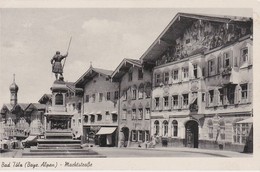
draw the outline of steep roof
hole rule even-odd
[[[131,67],[136,67],[141,68],[142,66],[141,61],[136,59],[132,59],[126,58],[124,59],[123,59],[116,69],[113,72],[111,76],[113,80],[117,80],[121,78],[124,74],[128,72]]]
[[[163,31],[152,44],[144,53],[140,58],[142,62],[153,63],[155,63],[156,59],[171,45],[175,42],[174,41],[182,35],[187,27],[191,26],[192,23],[197,20],[204,20],[213,22],[230,24],[235,23],[246,23],[251,21],[251,19],[250,18],[242,17],[226,16],[208,15],[192,14],[186,13],[178,13],[171,21],[166,27]]]
[[[50,94],[44,94],[39,100],[38,102],[42,104],[46,104],[46,102],[52,99],[52,95]]]
[[[93,68],[91,65],[90,68],[77,80],[74,84],[76,88],[82,88],[85,84],[91,80],[98,74],[102,75],[106,77],[107,77],[111,78],[110,77],[113,72],[114,71],[103,69],[97,68]]]

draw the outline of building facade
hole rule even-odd
[[[239,151],[252,151],[252,140],[249,139],[252,132],[252,107],[252,20],[248,18],[216,17],[212,16],[206,16],[178,13],[167,27],[141,58],[143,65],[152,64],[155,66],[153,72],[153,89],[152,96],[153,102],[151,120],[151,134],[159,137],[160,145],[193,147],[198,148],[225,149]],[[243,122],[246,119],[247,123]]]
[[[9,104],[4,104],[1,110],[1,115],[3,134],[3,139],[16,140],[23,140],[29,137],[30,135],[35,136],[42,134],[44,130],[43,129],[43,115],[46,109],[45,105],[42,105],[38,103],[18,103],[17,95],[18,91],[18,87],[14,81],[11,85],[10,87],[10,91],[11,95],[10,102]]]
[[[80,88],[83,89],[84,95],[82,103],[83,127],[83,143],[94,144],[101,146],[117,146],[118,134],[118,99],[119,93],[118,82],[111,82],[111,75],[113,71],[95,68],[91,66],[75,83],[76,88]]]
[[[119,82],[119,88],[120,92],[119,101],[119,110],[120,114],[119,121],[119,146],[131,146],[135,147],[139,146],[145,146],[144,142],[145,143],[150,140],[150,124],[151,102],[151,91],[152,87],[151,80],[151,70],[142,67],[140,60],[128,59],[124,59],[115,70],[112,75],[112,79],[117,82]]]

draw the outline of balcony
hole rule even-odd
[[[226,69],[225,67],[221,73],[222,77],[222,84],[238,84],[239,82],[239,69],[237,67],[233,68],[229,67],[226,67]]]
[[[227,76],[231,75],[232,71],[232,69],[229,65],[228,67],[225,67],[222,72],[222,76]]]
[[[196,104],[190,104],[189,108],[190,112],[198,112],[198,105]]]

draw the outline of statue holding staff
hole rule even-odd
[[[68,44],[67,53],[65,55],[61,55],[59,51],[56,52],[56,53],[51,60],[52,68],[52,72],[55,73],[56,81],[58,78],[58,73],[63,79],[63,69],[65,65],[66,59],[66,58],[68,55],[68,53],[70,46],[72,38],[73,37],[70,37],[69,46]],[[63,63],[61,63],[64,58],[65,58],[63,66],[62,64]]]
[[[61,55],[59,51],[58,50],[51,60],[52,68],[52,72],[56,74],[55,75],[56,79],[58,79],[58,74],[60,74],[60,76],[63,76],[63,67],[61,61],[68,56],[68,51],[65,55]]]

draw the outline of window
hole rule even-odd
[[[123,100],[126,101],[127,99],[127,90],[124,90],[123,93]]]
[[[172,123],[172,135],[173,137],[177,137],[178,135],[178,122],[175,120],[173,120]]]
[[[178,80],[178,70],[174,70],[173,73],[173,78],[175,81]]]
[[[233,86],[228,86],[227,89],[227,99],[229,104],[234,104],[234,100],[235,96],[234,98],[235,94],[235,87]]]
[[[73,121],[73,126],[76,126],[76,123],[74,118]]]
[[[81,123],[81,119],[78,119],[79,126]]]
[[[112,99],[110,97],[110,92],[107,92],[107,100],[108,100]]]
[[[132,109],[132,118],[133,120],[136,119],[136,109]]]
[[[143,119],[143,109],[141,108],[139,108],[139,115],[138,119]]]
[[[138,80],[144,79],[143,78],[143,73],[142,69],[138,69]]]
[[[173,107],[174,109],[178,109],[178,95],[174,95],[173,98]]]
[[[189,73],[188,75],[189,69],[187,68],[183,68],[183,78],[185,79],[189,77]]]
[[[128,75],[128,81],[131,82],[132,81],[132,77],[133,73],[131,72],[129,72]]]
[[[248,61],[248,48],[247,47],[241,50],[241,64],[242,64]]]
[[[85,102],[88,103],[89,101],[89,95],[86,95],[85,98]]]
[[[223,88],[222,88],[220,89],[219,90],[219,101],[220,105],[224,105],[224,97]]]
[[[168,137],[168,123],[169,122],[165,121],[163,123],[163,136]]]
[[[89,116],[85,115],[84,120],[85,123],[89,122],[88,121],[88,117]]]
[[[209,119],[208,122],[208,135],[209,139],[213,139],[213,123],[211,119]]]
[[[137,135],[136,130],[132,130],[132,141],[137,141]]]
[[[143,93],[144,91],[139,89],[138,92],[138,97],[139,99],[143,99],[144,95],[143,97],[144,94]]]
[[[73,110],[75,110],[75,103],[72,104]]]
[[[150,140],[149,137],[149,131],[145,131],[145,140],[146,142]]]
[[[165,72],[164,75],[164,83],[167,84],[169,83],[169,72]]]
[[[154,132],[155,135],[159,135],[159,121],[156,120],[154,123],[155,133]]]
[[[156,84],[160,84],[161,82],[161,78],[160,74],[156,74],[155,80],[156,78]]]
[[[103,115],[99,114],[97,116],[97,121],[101,121],[102,120],[102,116]]]
[[[117,122],[117,114],[112,114],[112,120],[114,123]]]
[[[107,121],[110,120],[110,115],[109,111],[106,111],[106,119]]]
[[[142,131],[138,131],[138,141],[142,141],[143,140],[142,135]]]
[[[116,100],[118,100],[119,96],[119,92],[117,91],[115,91],[114,98]]]
[[[193,64],[193,70],[194,78],[198,78],[197,64]]]
[[[145,117],[145,119],[150,119],[150,108],[146,108]]]
[[[235,123],[233,126],[233,142],[236,143],[245,144],[246,142],[246,138],[248,137],[249,133],[249,125],[248,123],[244,123],[240,124],[239,123]]]
[[[63,105],[63,95],[61,93],[57,93],[59,94],[56,94],[55,99],[55,105]]]
[[[186,44],[189,44],[190,43],[190,39],[186,39]]]
[[[208,71],[210,75],[214,74],[215,64],[214,63],[214,59],[213,59],[209,61],[208,62],[208,70],[210,71]]]
[[[122,120],[126,120],[126,118],[127,110],[125,108],[122,112]]]
[[[169,105],[169,100],[167,95],[165,98],[164,96],[164,107],[166,107],[166,109]]]
[[[205,102],[205,93],[202,93],[202,102]]]
[[[225,140],[225,124],[224,120],[220,120],[219,125],[220,129],[219,127],[220,131],[219,130],[220,133],[220,138],[221,140]]]
[[[81,102],[78,102],[77,107],[78,110],[81,111]]]
[[[159,108],[159,97],[156,97],[155,100],[155,107],[158,108]]]
[[[223,63],[224,68],[227,67],[231,66],[230,65],[230,53],[225,53],[223,54],[224,60],[224,65]]]
[[[91,115],[90,120],[91,123],[94,123],[95,117],[94,115]]]
[[[247,102],[248,92],[248,85],[246,84],[242,84],[241,87],[241,101],[242,103],[246,103]]]
[[[94,104],[95,100],[95,94],[92,94],[92,101]]]
[[[209,104],[212,104],[214,99],[214,90],[210,90],[209,93]]]
[[[183,94],[183,108],[188,108],[188,101],[189,97],[188,94]]]
[[[99,102],[102,102],[103,98],[103,93],[99,93]]]
[[[136,96],[137,92],[136,93],[136,88],[133,88],[132,93],[132,99],[135,100],[136,100]]]

